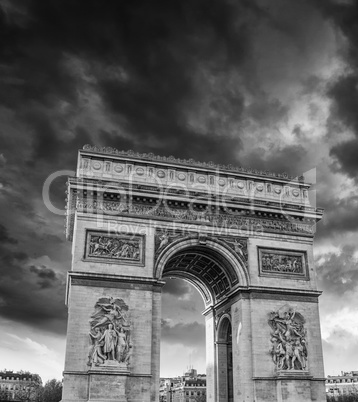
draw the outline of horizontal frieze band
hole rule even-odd
[[[94,213],[101,213],[113,216],[139,216],[148,218],[167,219],[178,221],[187,221],[223,227],[234,227],[242,230],[295,234],[306,236],[314,236],[314,225],[292,222],[285,220],[256,218],[239,216],[238,214],[222,213],[210,213],[207,211],[194,211],[187,209],[181,209],[167,208],[162,205],[157,206],[136,204],[124,204],[120,202],[110,201],[85,200],[78,198],[76,205],[76,210],[81,212]]]

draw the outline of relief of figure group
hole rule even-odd
[[[270,315],[269,324],[272,329],[271,336],[271,343],[272,343],[270,352],[273,360],[276,366],[277,370],[307,370],[307,348],[306,331],[304,327],[304,319],[301,314],[295,312],[294,310],[289,309],[284,311],[272,312]]]
[[[98,366],[111,364],[112,365],[129,365],[133,347],[130,334],[130,323],[128,317],[128,306],[124,303],[122,299],[104,298],[100,298],[96,304],[94,314],[92,314],[90,322],[91,329],[89,333],[90,341],[89,356],[88,365]]]
[[[275,272],[300,273],[302,273],[302,257],[298,256],[287,256],[272,254],[266,254],[266,253],[262,255],[262,271]]]
[[[138,241],[134,241],[112,237],[100,236],[92,236],[91,234],[89,245],[89,256],[93,257],[97,256],[111,258],[127,259],[134,260],[138,260],[140,255],[140,246]]]

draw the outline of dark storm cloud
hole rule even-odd
[[[16,244],[17,242],[18,241],[10,236],[9,236],[7,228],[0,224],[0,243],[7,243]]]
[[[358,158],[355,156],[358,149],[358,42],[358,3],[355,1],[339,2],[333,1],[318,1],[324,15],[331,20],[343,35],[347,42],[347,47],[342,50],[342,55],[347,63],[347,67],[337,79],[328,85],[327,95],[332,100],[331,115],[328,123],[329,135],[337,138],[342,129],[339,125],[339,123],[352,131],[356,138],[346,140],[338,141],[338,144],[331,148],[330,153],[336,163],[332,165],[333,170],[339,170],[344,173],[353,178],[357,178],[358,166]]]
[[[307,151],[303,146],[298,144],[299,145],[293,145],[283,146],[278,149],[275,149],[271,154],[267,154],[267,149],[258,145],[256,149],[244,156],[245,165],[250,163],[250,165],[263,170],[270,170],[278,172],[285,172],[294,177],[302,175],[303,172],[309,168],[306,163],[307,162],[306,157]],[[277,135],[277,141],[279,141],[279,132]]]
[[[344,76],[331,87],[328,92],[328,96],[334,100],[333,111],[340,119],[345,125],[353,129],[358,136],[358,116],[357,112],[358,108],[358,76],[348,75],[350,76]]]
[[[37,283],[42,289],[56,286],[57,278],[55,271],[43,265],[40,266],[40,267],[32,265],[29,268],[30,272],[31,272],[37,275],[39,279],[38,278]]]
[[[40,210],[42,184],[49,174],[60,169],[75,169],[78,148],[87,143],[146,152],[232,164],[243,163],[256,168],[301,173],[306,149],[299,145],[286,145],[279,131],[274,140],[276,146],[269,155],[264,152],[266,144],[248,123],[253,121],[260,128],[265,129],[286,118],[289,107],[260,88],[265,83],[281,79],[284,65],[290,66],[290,77],[300,70],[297,66],[314,38],[308,35],[318,28],[319,17],[310,2],[270,2],[263,6],[256,1],[186,0],[173,2],[161,0],[116,1],[32,0],[24,1],[0,1],[0,110],[7,119],[0,131],[2,150],[5,159],[3,203],[14,212],[13,228],[28,237],[27,244],[19,243],[18,249],[4,249],[2,257],[3,276],[0,281],[8,306],[0,312],[13,319],[43,327],[55,316],[59,318],[52,326],[63,333],[65,319],[64,286],[61,275],[50,265],[27,263],[28,256],[57,256],[65,271],[70,267],[70,246],[66,248],[55,239],[63,238],[62,217],[50,216],[43,205]],[[64,207],[64,177],[51,185],[51,199],[59,206]],[[199,324],[177,325],[178,339],[192,333],[200,335],[204,330]],[[186,285],[177,285],[163,291],[176,296],[187,295]],[[255,41],[260,30],[263,39],[270,30],[270,41],[264,44]],[[245,141],[245,135],[258,138],[258,143],[250,148]],[[292,60],[287,48],[292,40],[298,56]],[[173,327],[164,326],[164,336],[175,338]],[[262,53],[263,60],[259,68],[253,55],[254,51]],[[0,235],[11,244],[11,237],[0,229]],[[23,218],[34,228],[24,227]],[[274,40],[282,40],[279,47]]]
[[[346,173],[349,177],[354,178],[357,182],[358,162],[358,137],[350,140],[342,142],[332,148],[330,152],[331,156],[335,157],[337,163],[332,164],[332,168],[334,171],[338,171]]]
[[[0,241],[0,292],[2,300],[0,307],[0,315],[7,318],[57,333],[65,333],[67,313],[64,304],[65,280],[65,276],[59,277],[54,270],[43,265],[39,266],[32,265],[28,265],[29,256],[25,252],[21,251],[22,245],[19,241],[12,239],[6,243],[3,236],[3,242]],[[6,235],[7,231],[2,229]]]
[[[242,137],[245,120],[252,119],[264,127],[284,118],[289,108],[278,100],[270,98],[260,87],[253,59],[254,40],[258,28],[269,30],[279,37],[287,38],[304,51],[307,46],[307,20],[311,27],[319,17],[315,8],[308,1],[288,8],[283,1],[267,5],[252,1],[233,2],[216,0],[208,3],[203,0],[173,2],[157,1],[118,2],[110,0],[102,4],[93,0],[87,1],[85,7],[81,1],[50,1],[33,0],[25,3],[14,1],[3,6],[2,34],[4,79],[2,83],[3,104],[17,111],[17,116],[25,122],[32,136],[29,166],[43,161],[51,168],[68,168],[74,165],[75,157],[74,149],[91,142],[123,148],[131,148],[143,152],[149,151],[189,158],[198,158],[223,163],[239,163],[238,154],[246,149]],[[88,108],[88,99],[82,104],[80,100],[87,90],[100,97],[105,109],[105,118],[117,125],[117,130],[108,131],[104,127],[92,126],[90,131],[76,120],[76,116]],[[196,114],[195,108],[205,103],[202,128],[188,122],[187,112]],[[276,165],[272,167],[257,154],[258,163],[274,170]],[[235,82],[226,77],[234,72],[240,77]],[[249,93],[253,99],[245,106],[245,95]],[[255,50],[260,49],[260,44],[255,44]]]
[[[191,290],[190,285],[188,285],[185,281],[181,280],[169,280],[163,288],[161,293],[169,294],[169,295],[182,297],[186,295],[191,293]]]
[[[331,114],[331,119],[335,118],[342,122],[344,126],[352,130],[356,137],[352,139],[343,141],[340,142],[331,149],[330,154],[338,163],[332,165],[333,169],[341,171],[356,179],[358,170],[358,160],[357,156],[358,148],[358,66],[358,58],[357,61],[357,65],[353,65],[356,69],[356,74],[343,77],[334,84],[330,89],[328,93],[333,102]]]
[[[204,324],[199,324],[198,322],[186,323],[179,323],[173,326],[171,326],[169,321],[162,319],[161,332],[161,339],[166,342],[173,344],[181,344],[187,346],[203,346],[205,342],[205,328]]]
[[[355,251],[357,251],[356,247],[350,246],[344,246],[340,255],[331,253],[323,257],[323,260],[320,256],[316,262],[317,273],[320,287],[323,291],[328,293],[332,296],[343,298],[348,293],[354,291],[357,287],[358,280],[357,259],[353,257]]]
[[[321,238],[326,238],[348,232],[354,232],[358,230],[358,196],[354,195],[351,195],[343,198],[335,198],[325,199],[319,202],[319,206],[325,209],[325,212],[323,217],[323,221],[318,224],[318,236]]]
[[[43,105],[47,109],[59,108],[58,101],[67,102],[75,109],[78,105],[78,92],[81,88],[81,77],[76,76],[66,65],[66,58],[75,55],[84,61],[93,77],[94,85],[110,111],[123,117],[126,123],[126,129],[133,137],[132,144],[136,145],[150,135],[154,135],[170,153],[183,151],[185,157],[197,155],[199,149],[206,151],[215,159],[216,155],[212,150],[220,142],[227,142],[221,156],[233,159],[235,143],[231,138],[212,139],[212,132],[205,139],[189,128],[181,120],[180,111],[184,103],[195,95],[191,73],[198,61],[210,61],[215,48],[222,50],[220,64],[214,67],[225,69],[228,63],[239,64],[246,57],[249,47],[247,20],[243,21],[239,12],[250,8],[248,3],[237,7],[228,2],[187,1],[171,3],[159,1],[152,2],[120,3],[111,0],[102,5],[96,1],[86,2],[86,8],[80,1],[46,2],[34,0],[25,5],[15,2],[27,17],[26,24],[20,25],[10,18],[11,8],[4,13],[2,28],[2,60],[6,75],[2,83],[2,103],[11,108],[18,109],[19,114],[34,132],[33,151],[35,161],[44,159],[50,161],[65,152],[60,126],[66,126],[65,117],[58,110],[56,115],[47,114],[39,105]],[[106,68],[115,65],[122,68],[128,79],[124,79],[116,74],[102,74]],[[86,138],[78,138],[78,146],[90,141]],[[121,138],[117,138],[114,145],[122,145]],[[70,142],[73,150],[77,144]],[[74,134],[79,137],[78,129]],[[146,149],[151,150],[148,143]]]

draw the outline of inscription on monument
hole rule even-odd
[[[136,235],[109,234],[106,232],[96,232],[88,231],[87,236],[85,256],[86,259],[102,259],[113,260],[110,262],[118,262],[120,261],[128,263],[141,264],[143,263],[143,237]]]
[[[260,275],[273,276],[287,277],[301,279],[307,279],[306,258],[305,252],[296,252],[284,250],[267,249],[259,248],[259,263]]]
[[[88,361],[88,366],[105,367],[110,366],[114,368],[123,369],[127,370],[129,365],[133,346],[130,337],[130,323],[128,315],[128,307],[122,299],[116,299],[103,297],[99,299],[95,305],[95,312],[91,315],[90,324],[91,328],[89,333],[90,343]]]
[[[305,321],[302,315],[294,310],[286,306],[285,306],[276,312],[271,312],[268,322],[272,329],[271,334],[271,342],[272,344],[270,353],[278,371],[285,370],[298,370],[305,371],[307,367],[307,347],[306,330],[304,326]]]

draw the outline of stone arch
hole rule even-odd
[[[166,277],[177,277],[188,280],[198,289],[207,305],[213,304],[221,298],[225,297],[227,293],[235,288],[248,286],[249,282],[249,276],[245,265],[241,258],[223,241],[211,238],[205,238],[205,240],[198,238],[186,237],[174,241],[161,250],[157,256],[154,271],[154,276],[159,279]],[[211,279],[210,268],[216,276],[216,281]],[[205,272],[200,270],[200,266],[205,266]],[[210,294],[208,298],[208,290]]]
[[[218,324],[217,322],[216,341],[219,342],[228,342],[228,338],[227,337],[229,328],[231,327],[231,317],[229,313],[224,313],[219,319]]]
[[[217,376],[217,398],[218,402],[228,402],[233,401],[233,369],[232,326],[230,314],[226,313],[220,317],[217,327],[216,336],[216,354],[218,371]]]

